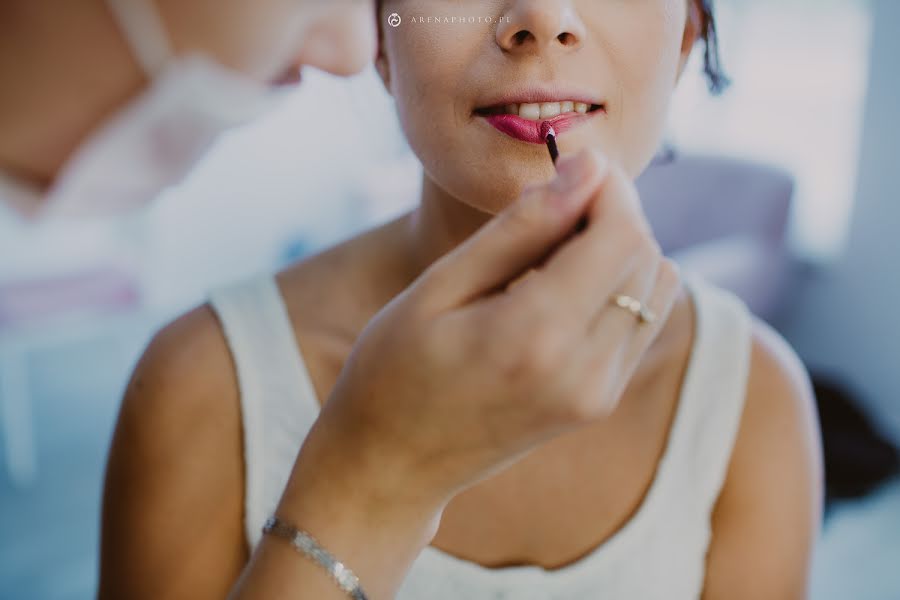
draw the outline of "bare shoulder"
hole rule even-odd
[[[802,362],[793,349],[783,337],[770,326],[757,318],[753,318],[751,369],[748,384],[748,400],[753,399],[759,400],[776,396],[794,398],[793,408],[811,408],[812,392],[808,374]],[[791,408],[790,406],[781,406],[777,404],[769,408],[775,410]]]
[[[232,359],[217,318],[209,306],[199,307],[162,329],[150,343],[133,374],[123,400],[109,456],[104,493],[100,597],[158,598],[223,598],[246,561],[242,525],[243,485],[241,427],[237,384]]]
[[[747,386],[745,407],[739,434],[734,450],[729,476],[740,475],[741,466],[749,468],[750,463],[759,465],[767,459],[797,459],[794,468],[803,470],[811,481],[817,481],[821,476],[819,428],[812,385],[805,367],[795,352],[782,336],[761,320],[754,319],[750,368]],[[766,471],[774,471],[768,465]]]
[[[823,489],[820,439],[812,387],[803,364],[786,341],[765,323],[755,320],[753,328],[751,358],[744,411],[723,488],[713,513],[713,535],[709,552],[705,599],[765,598],[790,600],[806,598],[810,563],[820,520]]]
[[[212,429],[230,416],[236,416],[237,402],[237,382],[232,357],[217,317],[209,305],[203,305],[183,315],[160,330],[151,341],[139,362],[128,385],[122,410],[126,413],[134,412],[148,423],[154,423],[168,429],[179,429],[183,432]]]

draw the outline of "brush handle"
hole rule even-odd
[[[555,136],[551,134],[548,134],[545,139],[553,164],[556,165],[557,161],[559,157],[559,153],[557,145]]]

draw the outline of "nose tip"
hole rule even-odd
[[[318,69],[339,76],[349,76],[360,72],[371,60],[371,49],[361,40],[329,31],[319,31],[308,34],[297,63]]]
[[[572,46],[577,43],[577,39],[571,32],[562,32],[555,36],[555,40],[553,40],[547,35],[547,42],[542,41],[543,37],[530,30],[523,29],[513,34],[506,46],[508,50],[526,46],[530,44],[539,45],[545,45],[553,41],[557,42],[562,46]]]
[[[377,34],[375,25],[365,3],[357,3],[349,7],[335,2],[320,18],[310,23],[304,34],[301,47],[296,62],[341,76],[353,75],[364,69],[371,61],[377,51]]]
[[[544,50],[551,48],[572,49],[580,46],[584,36],[584,27],[580,20],[569,7],[548,5],[543,3],[530,3],[526,6],[515,6],[497,28],[497,43],[506,52],[522,52]]]

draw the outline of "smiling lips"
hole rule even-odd
[[[604,110],[604,106],[576,101],[557,102],[525,103],[500,105],[476,110],[475,115],[484,119],[497,130],[516,139],[532,144],[543,144],[544,140],[541,134],[542,123],[549,123],[554,129],[559,134],[583,122]]]

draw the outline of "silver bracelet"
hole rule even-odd
[[[263,528],[263,533],[277,536],[289,541],[296,550],[325,569],[341,589],[351,598],[355,600],[368,600],[360,585],[359,579],[353,572],[321,546],[313,536],[286,523],[274,516],[268,519]]]

